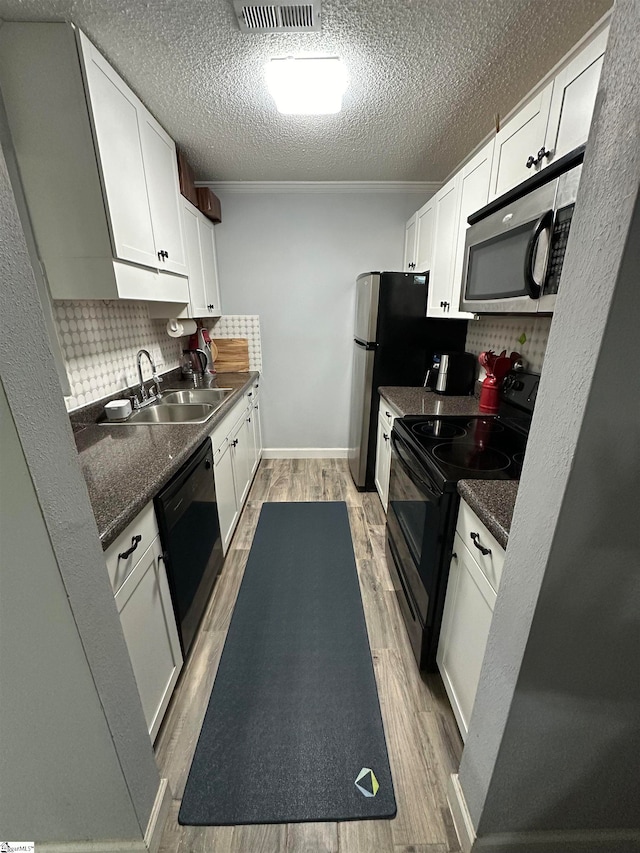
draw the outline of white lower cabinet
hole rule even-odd
[[[226,554],[227,547],[237,523],[239,512],[235,489],[233,455],[233,448],[226,437],[224,443],[214,455],[214,475],[216,490],[216,497],[223,550]]]
[[[497,583],[500,579],[505,552],[465,502],[461,501],[450,569],[437,656],[437,663],[463,739],[466,740],[497,594]],[[482,559],[481,563],[476,559],[475,550]],[[489,554],[483,554],[481,550],[488,550]],[[487,574],[491,575],[493,583],[488,579]]]
[[[172,603],[158,535],[145,551],[116,594],[115,599],[151,739],[155,739],[170,699],[183,662]]]
[[[259,405],[257,401],[258,380],[213,431],[211,435],[214,451],[214,473],[223,551],[226,554],[241,511],[248,494],[252,480],[262,455],[262,444]]]
[[[374,481],[384,509],[387,510],[391,457],[391,432],[395,418],[401,416],[399,412],[381,397],[379,408]]]
[[[251,458],[253,442],[253,431],[249,429],[249,414],[245,408],[232,432],[231,446],[233,450],[234,468],[237,502],[240,509],[245,502],[251,482],[252,476]]]

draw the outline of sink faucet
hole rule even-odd
[[[134,394],[134,407],[139,408],[161,398],[162,394],[160,388],[160,384],[162,380],[157,373],[154,361],[148,350],[142,349],[138,351],[136,358],[141,397],[140,401]],[[155,387],[155,393],[150,394],[145,386],[142,371],[142,356],[146,356],[151,366],[153,383]]]

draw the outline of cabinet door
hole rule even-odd
[[[431,198],[423,207],[419,209],[416,215],[415,262],[415,270],[418,272],[426,272],[431,270],[432,261],[433,235],[435,219],[435,198]]]
[[[221,308],[215,240],[214,225],[201,214],[198,221],[202,259],[204,294],[206,314],[197,316],[220,316],[222,312]]]
[[[565,67],[555,79],[545,146],[552,155],[544,160],[543,165],[566,154],[587,141],[589,133],[608,35],[608,27],[592,41]]]
[[[81,33],[80,40],[89,95],[89,105],[110,227],[114,256],[122,260],[153,267],[158,267],[147,188],[139,125],[138,104],[137,100],[101,55]]]
[[[199,213],[193,206],[186,202],[182,206],[184,229],[184,234],[188,268],[190,308],[189,313],[191,317],[199,318],[207,315],[205,288],[199,230]]]
[[[415,262],[417,221],[417,212],[407,221],[405,229],[404,257],[403,262],[403,270],[409,272],[416,270]]]
[[[255,403],[251,408],[247,416],[248,422],[248,438],[249,456],[250,466],[249,464],[250,477],[252,478],[256,470],[260,460],[260,451],[258,445],[258,433],[257,422],[259,415],[257,407]]]
[[[389,445],[390,441],[390,435],[388,430],[388,426],[383,416],[379,414],[378,421],[376,453],[375,475],[374,481],[383,506],[386,512],[388,504],[388,494],[391,458]]]
[[[144,554],[115,597],[116,603],[151,739],[155,738],[182,666],[182,657],[172,604],[158,536]]]
[[[437,661],[463,740],[465,740],[476,694],[483,659],[495,603],[496,594],[485,579],[457,534],[454,541],[454,554],[451,563],[437,657]]]
[[[231,441],[233,449],[234,479],[235,477],[237,505],[241,508],[246,498],[251,480],[251,464],[250,450],[253,439],[249,432],[248,414],[245,412],[233,431]]]
[[[163,271],[186,275],[187,271],[182,231],[182,218],[179,200],[176,149],[172,140],[141,104],[139,110],[139,122],[147,187],[156,252],[158,257],[157,266]],[[162,252],[166,252],[166,256],[159,257]]]
[[[530,157],[536,158],[540,149],[544,148],[552,93],[554,85],[552,81],[501,128],[495,138],[495,148],[492,168],[489,200],[501,195],[531,176],[541,165],[526,167]]]
[[[233,469],[232,448],[225,439],[219,454],[214,455],[214,475],[216,490],[216,497],[223,550],[225,555],[239,515]]]
[[[428,290],[427,317],[445,317],[450,315],[451,301],[458,219],[460,174],[457,174],[435,195],[435,227],[433,247],[433,257]],[[453,309],[457,310],[456,304]]]
[[[258,400],[255,400],[253,409],[252,420],[254,435],[254,443],[256,455],[256,468],[262,457],[263,444],[262,441],[261,420],[260,413],[260,404]]]
[[[466,232],[468,227],[467,218],[488,203],[489,190],[494,143],[492,139],[461,171],[460,207],[458,217],[458,226],[452,289],[451,296],[451,316],[466,318],[473,316],[470,312],[459,311],[460,298],[463,286],[463,277],[465,258],[465,248]]]

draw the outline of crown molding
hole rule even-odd
[[[196,186],[211,188],[214,192],[237,193],[303,194],[316,193],[346,193],[350,194],[363,193],[379,193],[435,194],[443,184],[435,182],[372,181],[195,181]]]

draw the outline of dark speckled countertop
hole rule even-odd
[[[460,480],[457,486],[458,492],[485,525],[502,547],[506,549],[507,545],[519,483],[517,480]]]
[[[181,466],[235,404],[240,396],[259,376],[258,372],[219,374],[209,383],[210,387],[233,388],[237,391],[228,397],[210,420],[202,424],[105,426],[95,423],[96,407],[90,407],[94,419],[88,423],[82,422],[82,413],[74,413],[72,418],[79,459],[86,482],[103,549],[107,548]],[[165,383],[168,388],[194,387],[192,382],[189,386],[179,380]],[[97,410],[103,409],[104,400]]]
[[[433,391],[418,387],[383,386],[378,389],[382,397],[389,402],[403,415],[417,414],[434,415],[479,415],[478,400],[475,396],[446,396],[437,394]]]
[[[471,507],[502,547],[506,549],[519,481],[474,480],[462,480],[458,482],[458,492]],[[382,397],[389,402],[403,415],[417,414],[432,415],[479,415],[478,400],[475,396],[444,396],[420,387],[383,386],[378,389]]]

